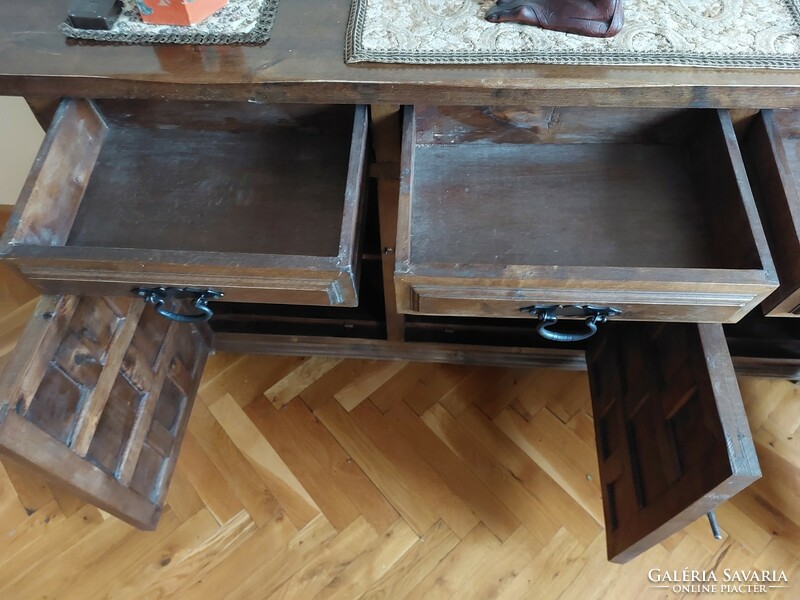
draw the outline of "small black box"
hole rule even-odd
[[[120,14],[122,7],[122,0],[76,0],[68,11],[67,20],[70,25],[78,29],[110,30]]]

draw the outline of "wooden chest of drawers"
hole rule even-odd
[[[283,2],[272,41],[256,48],[67,45],[56,28],[66,9],[65,0],[0,4],[0,93],[25,96],[50,133],[2,243],[2,253],[46,293],[0,382],[0,451],[47,475],[121,518],[142,527],[155,527],[208,349],[587,368],[590,376],[610,559],[625,561],[714,507],[760,476],[732,367],[797,377],[800,354],[792,327],[758,317],[759,301],[775,314],[795,313],[797,243],[791,170],[796,170],[791,115],[753,117],[759,109],[800,108],[797,73],[776,71],[575,66],[347,66],[341,57],[350,0]],[[562,344],[540,338],[526,308],[544,306],[578,320],[578,337],[598,331],[590,340]],[[769,235],[765,240],[734,131],[756,152],[749,174]],[[563,333],[543,312],[540,329]],[[404,157],[400,104],[407,108]],[[586,317],[586,307],[621,311]],[[737,355],[731,360],[722,322]]]

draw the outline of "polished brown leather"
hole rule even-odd
[[[497,5],[487,12],[486,19],[491,22],[511,22],[537,26],[546,29],[592,37],[612,37],[620,31],[624,23],[623,0],[497,0]]]

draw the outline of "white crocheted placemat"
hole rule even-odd
[[[77,29],[64,22],[59,29],[66,35],[72,38],[99,41],[136,44],[263,44],[269,39],[279,0],[229,0],[227,5],[200,23],[192,26],[153,25],[142,22],[135,0],[123,0],[123,10],[112,29],[107,31]]]
[[[535,27],[513,24],[493,24],[484,20],[485,12],[495,4],[494,0],[353,0],[346,42],[347,62],[446,64],[532,63],[602,65],[655,65],[800,69],[800,0],[625,0],[625,24],[621,33],[611,39],[596,39],[543,30]]]

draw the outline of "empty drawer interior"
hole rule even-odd
[[[41,167],[46,177],[37,181],[15,239],[19,243],[71,246],[321,256],[336,256],[339,250],[355,107],[349,106],[312,106],[132,101],[76,101],[66,104],[59,118],[62,135],[55,137]]]
[[[744,206],[733,163],[741,157],[732,155],[730,121],[726,113],[714,111],[671,111],[640,109],[547,109],[537,110],[446,107],[415,108],[412,144],[406,144],[406,157],[410,167],[410,204],[409,255],[411,264],[550,265],[600,267],[657,267],[723,269],[761,269],[762,263]]]

